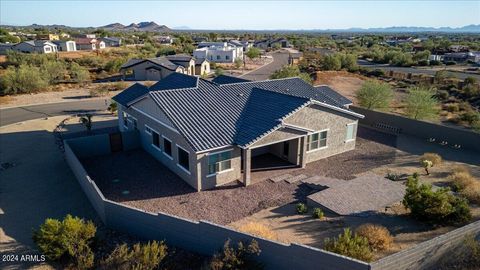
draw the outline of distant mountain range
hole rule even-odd
[[[170,28],[164,25],[159,25],[152,21],[150,22],[149,22],[132,23],[126,26],[120,23],[114,23],[99,27],[97,28],[103,29],[107,31],[131,31],[152,32],[170,32],[171,30]]]
[[[380,28],[360,28],[338,29],[319,30],[321,29],[314,30],[310,31],[318,31],[341,32],[374,32],[395,33],[418,32],[448,32],[455,33],[453,32],[463,33],[461,32],[468,33],[480,33],[480,24],[473,24],[465,26],[456,28],[448,27],[441,27],[437,28],[433,27],[415,27],[399,26]]]
[[[480,24],[474,24],[456,28],[454,27],[415,27],[399,26],[379,28],[359,28],[337,29],[300,29],[296,30],[282,29],[267,30],[261,29],[255,30],[237,29],[233,30],[219,29],[216,30],[212,29],[197,29],[186,26],[180,26],[173,28],[173,30],[165,25],[160,25],[152,21],[150,22],[146,22],[132,23],[128,25],[124,25],[120,23],[114,23],[98,27],[72,27],[64,25],[60,25],[56,24],[52,25],[45,25],[33,24],[28,26],[2,25],[4,27],[29,28],[65,29],[103,29],[107,31],[119,31],[127,32],[131,31],[148,32],[169,32],[177,30],[180,31],[209,31],[232,32],[240,31],[265,32],[317,32],[340,33],[406,33],[433,32],[456,33],[480,33]]]

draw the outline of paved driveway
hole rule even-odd
[[[271,54],[273,58],[273,62],[270,63],[264,66],[249,73],[248,73],[238,77],[240,77],[244,79],[256,81],[265,80],[269,78],[272,73],[279,69],[288,64],[289,53],[287,52],[282,51],[278,51]]]

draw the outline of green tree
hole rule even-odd
[[[388,107],[393,97],[393,92],[390,86],[386,83],[381,82],[372,80],[364,82],[357,94],[357,97],[361,106],[370,109],[384,109]]]
[[[171,46],[161,45],[158,50],[156,54],[157,57],[162,56],[172,55],[176,54],[176,53],[175,49]]]
[[[223,68],[219,67],[215,68],[215,76],[220,76],[224,74],[224,72]]]
[[[458,224],[466,222],[471,219],[471,213],[466,199],[454,196],[447,187],[433,190],[431,184],[419,184],[419,180],[418,177],[409,177],[407,181],[407,188],[404,198],[402,202],[405,207],[409,209],[413,217],[433,224],[437,224],[441,225],[446,224]]]
[[[48,84],[39,68],[27,65],[21,65],[17,68],[11,66],[7,68],[3,75],[0,79],[1,85],[1,90],[0,90],[2,94],[10,94],[31,93],[45,88]]]
[[[285,66],[278,70],[273,73],[270,77],[272,79],[288,78],[293,77],[298,77],[310,84],[312,84],[312,80],[308,74],[307,73],[303,73],[300,71],[298,66],[294,66],[286,65]]]
[[[342,54],[340,60],[341,58],[341,68],[352,72],[358,70],[357,57],[356,55],[352,54]]]
[[[406,99],[406,113],[410,118],[417,119],[430,119],[436,117],[438,114],[438,100],[434,97],[435,93],[435,89],[424,87],[409,87],[409,92]]]
[[[209,40],[209,41],[216,42],[218,37],[218,34],[213,32],[212,32],[208,34]]]
[[[83,67],[76,63],[71,63],[70,70],[70,72],[72,80],[78,83],[83,83],[89,80],[90,79],[90,75],[87,69]]]
[[[65,79],[65,75],[67,74],[67,69],[65,63],[61,61],[50,61],[43,64],[40,69],[42,70],[43,75],[51,85],[59,82],[60,81]]]
[[[41,252],[50,260],[56,261],[63,257],[66,257],[75,264],[77,269],[85,269],[93,267],[94,255],[90,247],[91,244],[96,232],[96,228],[92,221],[85,221],[77,217],[72,217],[71,215],[67,215],[62,222],[55,219],[46,219],[44,223],[33,234],[33,239]]]
[[[6,29],[0,28],[0,43],[17,43],[21,41],[19,37],[14,36],[10,35],[8,31]]]
[[[258,48],[252,47],[246,52],[246,56],[251,59],[254,59],[260,57],[261,52],[260,51]]]
[[[340,70],[342,67],[342,63],[340,57],[339,57],[335,54],[331,54],[333,55],[327,55],[322,58],[321,62],[321,66],[323,70]]]

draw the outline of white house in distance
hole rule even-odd
[[[198,48],[193,52],[193,56],[197,59],[206,59],[211,62],[226,63],[232,63],[238,58],[243,59],[243,47],[238,47],[230,43],[226,42],[202,42],[198,44]]]
[[[26,53],[52,53],[57,52],[57,45],[47,40],[28,40],[30,41],[25,41],[14,45],[12,46],[12,50],[21,52]]]
[[[75,39],[76,46],[78,50],[89,50],[104,49],[106,46],[104,41],[100,41],[94,38],[79,38]]]
[[[59,40],[57,41],[53,41],[53,43],[57,45],[57,47],[58,51],[76,51],[76,45],[75,41],[70,40],[68,41]]]

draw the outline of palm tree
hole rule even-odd
[[[80,117],[80,122],[86,127],[87,131],[87,132],[91,132],[92,126],[92,116],[94,116],[90,114],[86,114]]]

